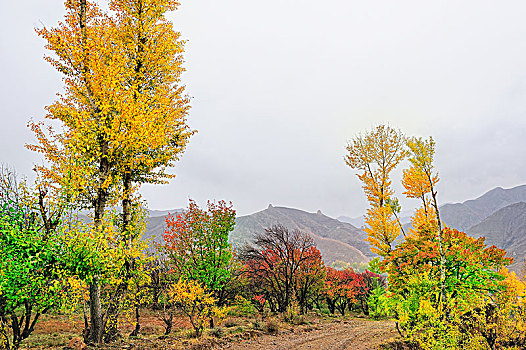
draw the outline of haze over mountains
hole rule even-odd
[[[250,215],[241,216],[236,219],[236,226],[230,237],[230,241],[234,246],[239,247],[251,241],[255,233],[263,232],[265,228],[279,223],[291,229],[297,229],[311,235],[323,256],[325,262],[329,265],[336,261],[340,261],[352,263],[364,263],[374,257],[367,242],[365,232],[357,228],[363,226],[363,218],[354,219],[343,217],[336,219],[328,217],[320,211],[316,213],[309,213],[302,210],[269,205],[266,209]],[[475,237],[485,236],[487,245],[495,245],[506,250],[509,256],[515,259],[512,269],[518,271],[526,253],[526,184],[509,189],[495,188],[477,198],[460,203],[453,203],[442,205],[440,209],[441,218],[447,225],[466,232]],[[157,241],[161,241],[165,226],[164,215],[182,210],[181,209],[166,211],[150,211],[147,228],[144,237],[149,238],[153,237]]]

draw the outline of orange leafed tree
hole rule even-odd
[[[95,2],[84,0],[69,0],[65,2],[67,12],[64,21],[54,28],[36,30],[47,41],[46,47],[54,54],[46,58],[63,76],[65,89],[57,101],[48,107],[46,118],[59,122],[61,128],[44,127],[43,123],[30,123],[39,143],[27,147],[43,154],[48,162],[48,166],[39,168],[45,178],[64,190],[69,198],[82,206],[93,210],[94,231],[102,230],[104,216],[107,206],[121,200],[123,209],[122,238],[129,247],[133,240],[130,227],[132,204],[137,185],[145,182],[158,183],[172,176],[165,171],[181,156],[192,133],[186,123],[189,101],[180,82],[180,75],[184,70],[182,57],[184,42],[165,17],[165,12],[175,10],[178,4],[175,0],[109,0],[110,12],[102,11]],[[101,343],[104,329],[103,315],[100,304],[100,287],[95,277],[90,287],[90,341]]]
[[[373,251],[383,256],[387,255],[391,251],[394,240],[400,235],[401,225],[398,219],[393,204],[397,202],[391,197],[394,193],[391,187],[390,174],[395,168],[407,155],[405,147],[405,137],[400,131],[385,125],[379,125],[368,133],[359,135],[349,142],[346,148],[348,153],[345,157],[346,164],[360,172],[356,175],[362,181],[364,190],[370,205],[366,217],[368,240],[373,247]]]

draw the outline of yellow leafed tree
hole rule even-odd
[[[391,187],[390,174],[401,161],[406,157],[405,138],[401,132],[385,125],[380,125],[368,133],[355,137],[346,147],[348,153],[345,157],[346,164],[360,172],[356,175],[362,181],[364,190],[370,205],[366,217],[368,240],[372,245],[375,252],[383,256],[387,255],[391,251],[394,240],[400,235],[401,225],[396,215],[397,211],[394,204],[398,202],[391,197],[394,193]]]
[[[439,179],[438,175],[434,170],[433,162],[435,150],[435,142],[431,136],[427,140],[417,137],[408,138],[406,142],[409,149],[409,160],[412,166],[403,173],[403,184],[406,190],[404,193],[410,198],[421,198],[423,205],[422,209],[417,211],[413,217],[413,233],[417,231],[422,225],[426,225],[435,232],[437,237],[440,257],[440,284],[442,307],[446,307],[447,299],[445,288],[445,270],[446,260],[443,241],[443,228],[441,223],[437,198],[436,184],[438,183]]]
[[[45,39],[52,56],[46,58],[63,76],[65,91],[47,110],[46,118],[60,122],[60,129],[45,128],[43,123],[30,123],[39,143],[27,147],[43,154],[48,162],[47,166],[39,168],[45,178],[64,190],[68,197],[82,207],[93,209],[94,231],[102,231],[107,206],[122,201],[123,212],[121,228],[125,245],[130,249],[136,234],[131,228],[133,202],[138,185],[145,182],[158,183],[172,176],[165,170],[180,158],[192,133],[185,122],[190,104],[179,78],[184,70],[182,57],[184,42],[165,17],[166,12],[175,10],[178,3],[172,0],[109,0],[110,13],[102,11],[95,2],[84,0],[66,0],[66,17],[56,28],[36,30],[38,34]],[[100,286],[96,277],[90,285],[90,340],[99,344],[102,340],[105,322],[100,303]]]

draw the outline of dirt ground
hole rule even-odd
[[[342,322],[323,323],[314,327],[307,327],[296,329],[292,332],[275,335],[264,335],[252,340],[247,340],[237,343],[231,343],[217,349],[244,350],[281,350],[290,349],[298,350],[311,349],[316,350],[333,349],[337,350],[350,349],[357,350],[378,349],[379,345],[391,339],[397,339],[398,335],[393,321],[375,321],[360,319],[346,321]]]
[[[174,331],[168,336],[163,336],[164,330],[162,322],[152,312],[141,318],[143,326],[139,337],[122,337],[118,341],[98,348],[116,350],[148,350],[152,349],[167,350],[183,349],[194,350],[228,349],[233,350],[252,350],[311,349],[315,350],[332,349],[351,349],[355,350],[378,349],[379,345],[399,338],[394,322],[385,320],[377,321],[364,318],[347,318],[343,320],[333,317],[307,316],[303,325],[294,325],[284,322],[275,316],[272,321],[278,324],[278,333],[273,335],[264,330],[264,325],[269,321],[261,322],[259,328],[254,327],[254,320],[241,317],[233,318],[231,317],[220,326],[223,334],[219,337],[208,330],[202,338],[196,339],[192,336],[188,320],[178,317],[174,319]],[[80,317],[67,317],[66,316],[45,316],[37,326],[34,333],[22,345],[22,349],[63,349],[73,337],[77,337],[82,333],[83,323]],[[128,334],[131,330],[131,324],[123,325],[123,334]]]

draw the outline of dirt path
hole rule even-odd
[[[378,346],[390,339],[398,337],[398,333],[395,329],[394,322],[388,321],[351,320],[352,321],[327,323],[313,329],[308,327],[298,332],[275,335],[277,336],[265,335],[253,340],[248,340],[238,343],[229,344],[222,349],[241,350],[303,350],[308,349],[317,350],[332,349],[339,350],[350,349],[355,350],[378,349]]]

